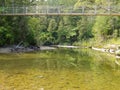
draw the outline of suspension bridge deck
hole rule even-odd
[[[82,14],[83,13],[47,13],[41,14],[43,13],[36,13],[38,14],[34,13],[26,13],[28,14],[24,13],[19,13],[15,14],[0,14],[0,16],[120,16],[120,14],[115,13],[109,14],[106,13],[102,14],[96,14],[88,13],[90,14],[86,13]]]
[[[118,6],[92,6],[88,7],[82,6],[78,8],[70,7],[64,7],[56,6],[58,7],[50,6],[25,6],[23,7],[0,7],[0,16],[44,16],[46,15],[59,16],[57,15],[62,16],[98,16],[96,15],[103,16],[120,16],[120,7]]]

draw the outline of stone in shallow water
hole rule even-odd
[[[43,76],[41,75],[39,76],[34,76],[37,78],[43,78]]]
[[[118,50],[114,53],[118,56],[120,56],[120,50]]]

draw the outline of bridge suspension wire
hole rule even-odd
[[[88,7],[86,6],[82,6],[75,9],[74,8],[73,6],[65,6],[67,7],[60,6],[56,6],[40,5],[26,6],[22,5],[24,6],[17,6],[13,5],[12,7],[6,7],[8,6],[0,7],[0,15],[20,15],[29,16],[38,15],[36,16],[41,15],[62,15],[60,16],[64,15],[62,16],[67,15],[80,15],[93,16],[97,15],[106,16],[112,15],[110,16],[120,16],[120,6],[96,6],[96,5]]]

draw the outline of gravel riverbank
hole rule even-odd
[[[10,47],[0,47],[0,53],[10,53],[17,52],[15,53],[24,52],[30,52],[35,51],[48,50],[52,50],[57,48],[46,46],[41,46],[41,47],[37,49],[26,47],[28,48],[17,48],[17,49]]]

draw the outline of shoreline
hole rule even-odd
[[[38,51],[49,50],[53,50],[59,48],[64,48],[73,49],[77,49],[81,47],[77,46],[71,46],[67,45],[69,46],[65,45],[54,45],[50,46],[45,46],[35,47],[29,48],[31,47],[25,47],[27,48],[24,47],[20,48],[22,47],[17,48],[9,47],[0,47],[0,54],[4,54],[19,53],[24,53]],[[120,61],[120,50],[115,49],[117,50],[115,50],[111,48],[106,48],[108,49],[104,48],[92,47],[91,48],[87,47],[84,47],[84,49],[88,48],[93,50],[105,53],[108,53],[114,55],[116,59],[115,62],[116,64],[120,66],[119,59]]]
[[[3,53],[3,54],[6,53],[19,53],[23,52],[21,53],[28,52],[40,51],[47,50],[53,50],[59,48],[64,48],[73,49],[77,49],[81,47],[77,46],[65,45],[52,45],[50,46],[43,46],[35,47],[37,46],[27,47],[19,47],[21,46],[17,47],[18,46],[14,47],[9,46],[7,47],[0,47],[0,54]]]
[[[30,47],[24,48],[20,48],[6,47],[0,47],[0,54],[4,54],[13,53],[19,53],[23,52],[21,53],[30,52],[39,51],[48,50],[52,50],[57,49],[55,47],[45,46],[40,46],[40,48],[28,48]]]

